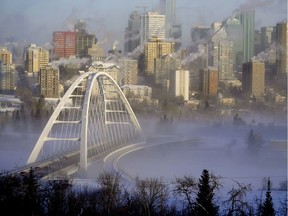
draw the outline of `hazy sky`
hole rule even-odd
[[[1,0],[0,11],[0,43],[16,40],[18,42],[36,43],[39,45],[52,41],[52,31],[72,29],[74,20],[81,19],[86,20],[88,29],[91,33],[95,34],[99,41],[105,41],[106,46],[112,45],[115,40],[119,40],[119,47],[123,41],[124,30],[127,26],[129,14],[134,10],[143,10],[143,6],[147,7],[147,10],[157,9],[160,0]],[[280,21],[287,19],[287,0],[176,0],[176,14],[178,22],[183,24],[183,39],[186,45],[190,42],[190,30],[192,25],[209,25],[213,22],[217,21],[221,21],[231,15],[235,9],[240,8],[244,10],[254,8],[256,9],[256,25],[258,28],[262,26],[273,25]]]

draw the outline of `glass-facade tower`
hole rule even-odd
[[[243,45],[243,63],[245,62],[249,62],[254,55],[254,43],[255,25],[255,11],[244,11],[246,12],[242,12],[235,17],[239,20],[242,26],[242,33],[243,39],[242,37]]]

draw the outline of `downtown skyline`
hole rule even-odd
[[[160,10],[160,0],[128,0],[122,1],[110,0],[106,1],[100,0],[89,0],[79,1],[75,0],[47,1],[41,1],[31,0],[23,1],[15,0],[11,1],[7,0],[3,0],[1,4],[0,13],[0,44],[4,44],[8,42],[35,43],[40,45],[52,42],[52,35],[53,31],[66,30],[72,30],[76,20],[83,19],[87,24],[87,30],[96,36],[99,43],[103,43],[107,47],[111,47],[116,40],[118,41],[119,49],[123,49],[125,29],[127,27],[129,16],[131,12],[137,10],[142,12],[147,11],[155,11]],[[229,1],[225,0],[221,0],[216,3],[212,0],[206,1],[200,1],[176,0],[176,22],[182,24],[183,46],[188,46],[191,41],[190,31],[193,26],[202,25],[209,25],[213,22],[221,22],[231,16],[236,9],[245,10],[250,9],[254,9],[256,14],[255,25],[257,29],[263,26],[276,25],[277,22],[287,20],[287,4],[286,0],[233,0]]]

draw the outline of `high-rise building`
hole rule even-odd
[[[138,72],[138,62],[137,60],[127,59],[119,59],[118,62],[120,69],[120,85],[133,85],[137,84]]]
[[[158,59],[165,55],[170,54],[174,52],[174,43],[172,42],[165,42],[162,40],[156,37],[152,38],[150,38],[144,47],[144,61],[145,73],[148,75],[153,75],[155,72],[155,59]]]
[[[40,95],[42,95],[46,98],[59,98],[60,95],[58,94],[60,93],[59,88],[59,70],[58,68],[54,68],[50,66],[46,66],[46,67],[41,69],[40,72]]]
[[[218,44],[218,79],[221,80],[227,80],[232,79],[234,78],[233,61],[233,42],[231,41],[227,41],[223,40],[225,41],[220,41]],[[216,66],[217,64],[213,65]]]
[[[276,28],[276,48],[277,46],[276,55],[276,63],[277,75],[280,76],[287,76],[288,74],[288,22],[286,21],[287,22],[277,23]]]
[[[265,84],[265,63],[260,61],[261,60],[253,59],[252,60],[248,62],[243,64],[242,81],[242,90],[250,96],[256,97],[262,97],[264,96]]]
[[[179,69],[173,72],[172,71],[170,82],[171,87],[170,87],[172,95],[175,97],[179,96],[183,96],[185,102],[189,100],[189,71],[187,70]]]
[[[236,18],[241,22],[242,28],[242,33],[243,39],[242,37],[243,45],[242,43],[243,49],[243,62],[246,62],[250,61],[253,56],[254,58],[254,43],[255,23],[255,11],[244,11],[237,15]]]
[[[86,23],[82,20],[78,20],[74,26],[74,30],[76,33],[76,55],[77,58],[81,58],[88,57],[88,50],[90,47],[91,49],[93,45],[97,43],[97,40],[94,34],[88,34],[86,31]]]
[[[160,14],[166,15],[165,16],[165,35],[167,39],[174,42],[175,44],[175,50],[179,50],[182,44],[182,28],[181,24],[176,23],[176,0],[160,0]]]
[[[7,94],[14,93],[16,89],[16,73],[15,66],[12,62],[12,53],[5,48],[1,48],[0,51],[0,92],[3,93]]]
[[[130,15],[128,23],[128,27],[126,28],[125,35],[125,45],[124,49],[125,53],[133,52],[140,44],[141,36],[141,14],[137,11],[135,11],[130,14]]]
[[[26,77],[28,84],[29,87],[33,90],[35,86],[39,81],[39,73],[41,69],[46,67],[48,65],[49,61],[49,52],[45,50],[41,47],[37,47],[36,44],[31,44],[26,50],[24,55],[25,69],[26,73],[27,71]]]
[[[254,35],[254,55],[256,56],[260,53],[262,52],[261,41],[261,30],[255,30]]]
[[[182,25],[180,24],[175,24],[171,27],[170,32],[170,38],[168,39],[172,39],[172,40],[175,44],[175,49],[176,51],[180,49],[182,45]]]
[[[166,90],[169,90],[169,85],[167,86],[166,84],[170,83],[170,76],[173,71],[176,71],[177,68],[179,68],[181,63],[177,60],[170,54],[166,54],[168,55],[161,56],[160,58],[155,59],[155,73],[154,75],[156,84],[159,84],[166,88]]]
[[[212,29],[214,33],[211,38],[211,41],[209,41],[209,66],[217,67],[218,69],[218,79],[221,80],[225,80],[234,78],[233,55],[233,50],[234,42],[227,39],[227,33],[225,28],[223,28],[222,23],[212,23],[211,28]]]
[[[241,23],[239,19],[234,18],[230,18],[224,23],[223,24],[227,33],[227,40],[232,41],[233,41],[233,58],[234,70],[239,71],[243,70],[242,69],[243,57],[243,32]]]
[[[68,58],[76,55],[76,33],[74,32],[64,32],[58,31],[53,33],[53,46],[54,46],[53,50],[53,54],[54,54],[53,58],[57,59],[62,58]]]
[[[16,78],[17,76],[14,64],[10,64],[6,65],[5,64],[1,64],[1,60],[0,62],[0,92],[6,94],[11,94],[15,92],[16,90]]]
[[[1,48],[0,46],[0,59],[2,63],[2,64],[9,65],[7,64],[12,64],[12,53],[5,48],[3,47]]]
[[[37,47],[36,44],[31,44],[27,49],[25,53],[24,59],[25,61],[25,70],[29,73],[38,73],[40,70],[41,69],[47,66],[49,62],[49,52],[45,50],[41,47]]]
[[[96,44],[97,40],[95,36],[96,35],[90,34],[85,33],[87,32],[78,31],[80,32],[76,32],[76,56],[77,58],[81,58],[88,57],[88,50],[90,47],[91,49],[93,45]]]
[[[197,49],[198,45],[201,44],[205,44],[209,41],[212,34],[210,26],[196,26],[191,29],[192,49],[193,48]]]
[[[161,5],[162,9],[161,13],[164,15],[165,15],[166,32],[166,36],[168,37],[171,37],[171,30],[172,26],[176,23],[176,12],[175,14],[176,5],[175,0],[161,0]]]
[[[160,39],[164,39],[166,38],[165,31],[165,15],[161,15],[156,12],[149,12],[141,16],[141,46],[145,46],[144,45],[148,40],[148,39],[153,37],[157,37]]]
[[[276,37],[276,27],[274,26],[270,26],[266,27],[262,27],[261,30],[261,51],[266,51],[266,49],[270,49],[272,44],[273,44],[274,41],[275,43]]]
[[[216,96],[218,92],[218,68],[216,67],[208,67],[206,68],[205,68],[200,71],[200,75],[201,89],[203,93],[212,96]]]

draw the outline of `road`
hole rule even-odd
[[[169,136],[156,136],[148,139],[147,142],[126,146],[112,152],[105,157],[104,156],[103,163],[103,170],[108,170],[120,173],[123,178],[129,181],[135,179],[118,166],[118,163],[121,158],[130,153],[141,149],[164,144],[171,144],[175,143],[191,141],[195,143],[196,144],[200,142],[200,140],[196,138],[185,137]]]

